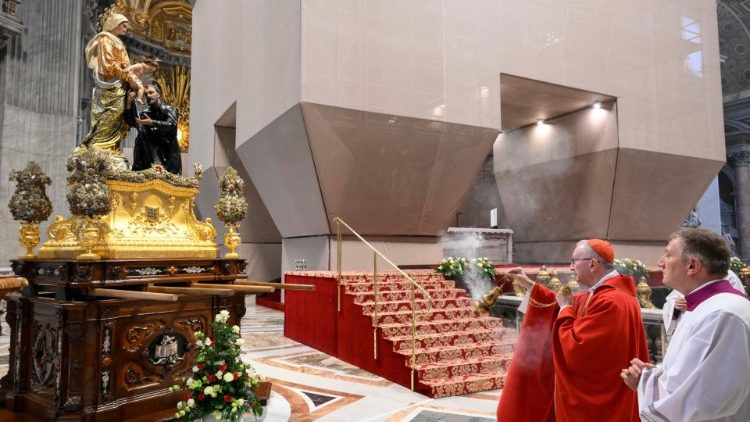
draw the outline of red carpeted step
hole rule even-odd
[[[492,317],[478,317],[476,318],[467,318],[451,320],[443,320],[421,321],[416,324],[416,331],[418,335],[463,331],[475,331],[485,329],[503,329],[502,322],[500,319]],[[404,323],[383,324],[378,327],[386,338],[411,334],[411,321]]]
[[[515,336],[508,339],[500,340],[478,344],[473,347],[467,347],[463,345],[447,347],[438,347],[418,349],[415,352],[415,360],[417,364],[432,363],[440,361],[444,361],[460,359],[470,359],[485,356],[490,356],[511,355],[515,346],[516,340]],[[411,354],[411,348],[395,351],[404,356],[408,365]]]
[[[502,388],[504,379],[504,373],[497,373],[495,374],[486,374],[470,375],[430,381],[419,381],[418,390],[431,397],[436,398],[457,395],[462,395],[482,391],[492,390]]]
[[[379,301],[384,301],[411,300],[411,292],[408,290],[391,290],[387,291],[379,291],[378,298]],[[450,289],[445,289],[429,290],[429,293],[433,300],[436,299],[441,299],[462,297],[466,297],[466,293],[464,289],[452,288]],[[363,304],[369,302],[373,302],[374,292],[369,291],[367,292],[360,292],[354,293],[354,303],[359,304]],[[416,299],[422,299],[424,298],[421,292],[416,292]]]
[[[473,316],[472,308],[468,307],[461,307],[459,308],[454,308],[434,309],[429,315],[429,320],[433,321],[438,320],[469,318]],[[412,317],[412,313],[411,309],[406,311],[384,312],[378,314],[378,324],[402,323],[411,322]]]
[[[444,276],[434,273],[436,272],[413,272],[411,271],[406,273],[413,281],[420,282],[438,280],[445,280]],[[385,280],[389,282],[402,281],[406,281],[407,279],[399,273],[389,272],[380,272],[377,277],[379,281]],[[342,280],[351,281],[361,281],[371,283],[374,279],[373,273],[361,273],[358,277],[342,277]]]
[[[397,281],[399,282],[379,283],[378,292],[395,291],[411,291],[412,283],[408,281]],[[358,282],[354,283],[343,283],[345,293],[350,294],[361,292],[374,292],[374,284],[371,282]],[[438,290],[451,289],[455,288],[455,283],[450,280],[435,280],[433,281],[427,281],[419,284],[427,291]],[[416,289],[414,290],[418,292],[420,290]]]
[[[423,348],[446,347],[463,345],[467,347],[471,347],[476,344],[501,340],[507,334],[507,330],[487,329],[489,330],[480,330],[473,332],[458,332],[431,334],[419,336],[415,339],[416,348]],[[387,339],[392,342],[396,351],[408,349],[410,350],[412,346],[412,339],[410,334],[403,336],[397,336]]]
[[[466,307],[471,308],[473,305],[473,300],[466,297],[458,297],[460,298],[433,299],[432,304],[432,309],[435,310]],[[413,308],[411,301],[405,301],[384,302],[380,300],[377,305],[378,313],[385,312],[409,311]],[[418,299],[414,301],[415,308],[419,311],[427,310],[430,306],[428,300]],[[368,302],[361,304],[364,315],[369,315],[373,314],[375,307],[374,302]]]
[[[426,382],[437,381],[472,375],[502,375],[507,370],[510,360],[510,355],[502,355],[500,356],[489,356],[466,359],[461,359],[422,364],[418,364],[415,368],[417,372],[417,376],[420,382]]]

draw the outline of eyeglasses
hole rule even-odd
[[[591,257],[587,257],[589,258],[571,258],[571,265],[575,265],[575,262],[578,261],[583,261],[595,259],[596,258]]]

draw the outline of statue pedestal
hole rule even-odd
[[[244,260],[211,259],[121,260],[75,261],[77,260],[13,260],[14,272],[30,280],[22,295],[9,295],[6,319],[11,329],[9,373],[0,380],[0,397],[4,397],[6,409],[30,419],[78,421],[107,421],[156,420],[173,414],[183,392],[169,392],[168,388],[190,373],[196,352],[194,332],[199,330],[212,336],[211,323],[218,312],[226,308],[231,314],[230,324],[238,324],[245,312],[245,297],[242,292],[231,296],[185,295],[175,302],[167,302],[124,299],[105,299],[86,295],[93,288],[110,288],[126,286],[134,291],[148,284],[184,286],[196,280],[214,283],[232,282],[244,268]]]
[[[103,259],[138,258],[213,258],[218,256],[218,249],[215,243],[216,231],[208,217],[205,222],[197,221],[194,212],[194,201],[199,191],[197,187],[186,187],[176,186],[160,179],[154,179],[143,182],[106,181],[111,191],[112,211],[101,218],[99,238],[93,251]],[[67,219],[59,215],[47,230],[49,239],[40,249],[38,255],[40,259],[72,259],[85,252],[80,240],[86,225],[85,218],[74,215]]]

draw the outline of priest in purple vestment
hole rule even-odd
[[[714,232],[703,229],[684,229],[672,235],[658,266],[663,270],[663,283],[685,295],[686,309],[673,335],[662,364],[655,366],[633,359],[629,368],[623,369],[621,376],[626,384],[637,391],[641,421],[724,421],[731,422],[750,421],[750,301],[725,279],[729,266],[730,250],[723,238]]]

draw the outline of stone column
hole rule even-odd
[[[736,212],[739,237],[739,253],[741,258],[746,262],[750,260],[750,168],[750,151],[741,151],[730,155],[730,159],[735,169],[735,185],[734,189],[736,204]]]

